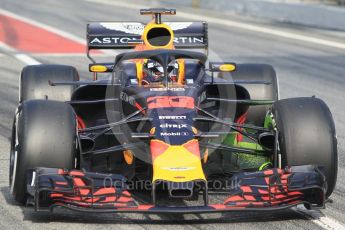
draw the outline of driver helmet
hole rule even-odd
[[[145,73],[146,71],[146,75],[143,80],[148,82],[146,83],[158,83],[163,81],[164,79],[164,69],[162,65],[157,62],[152,60],[148,60],[145,64],[144,67]],[[168,81],[171,82],[177,82],[178,65],[179,64],[175,61],[168,65],[167,74],[168,72]]]

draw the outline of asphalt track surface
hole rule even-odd
[[[183,17],[207,16],[216,19],[209,23],[210,48],[212,54],[217,54],[219,58],[240,63],[267,63],[274,66],[279,76],[281,98],[316,95],[326,101],[332,111],[337,129],[339,156],[339,169],[337,186],[331,198],[334,203],[328,203],[326,209],[318,211],[307,211],[302,208],[274,212],[246,213],[166,215],[118,214],[94,214],[88,215],[62,210],[52,213],[35,213],[32,208],[18,206],[9,194],[8,179],[8,168],[11,128],[14,111],[18,102],[18,80],[22,67],[31,63],[56,63],[73,65],[77,67],[83,79],[90,78],[87,68],[88,62],[80,47],[85,36],[85,26],[88,21],[145,21],[149,19],[138,15],[140,5],[152,6],[145,1],[123,1],[117,6],[102,3],[98,0],[85,1],[81,0],[48,0],[44,1],[36,0],[17,1],[11,0],[0,0],[0,9],[7,11],[0,13],[0,156],[0,229],[108,229],[215,229],[338,229],[345,228],[345,136],[344,132],[345,128],[345,48],[329,46],[334,43],[345,46],[345,32],[324,30],[294,25],[221,15],[215,12],[199,11],[191,9],[177,9],[184,12]],[[312,38],[303,40],[260,31],[251,30],[244,27],[226,26],[218,20],[229,20],[275,31]],[[38,22],[50,26],[45,28],[32,28],[32,24]],[[19,21],[8,15],[8,11],[23,18]],[[315,38],[327,42],[322,44],[313,42]],[[176,16],[177,20],[191,20]],[[50,33],[54,29],[56,38]],[[63,48],[67,46],[69,50]]]

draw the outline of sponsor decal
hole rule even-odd
[[[121,44],[135,43],[139,43],[143,41],[142,40],[132,37],[94,37],[90,42],[90,44],[100,44],[104,45]]]
[[[162,136],[174,137],[179,136],[189,136],[189,133],[187,132],[163,132],[159,134]]]
[[[185,116],[159,116],[159,119],[162,120],[183,120],[188,118]]]
[[[138,80],[136,79],[130,79],[130,83],[136,85],[138,84]]]
[[[202,37],[192,37],[194,36],[189,37],[185,36],[180,36],[182,37],[175,37],[174,39],[174,43],[177,44],[204,44],[204,38]]]
[[[166,124],[161,124],[160,127],[163,128],[176,128],[180,129],[189,127],[186,125],[188,124],[172,124],[164,123]]]
[[[133,34],[140,35],[143,33],[145,25],[141,23],[135,23],[137,22],[129,23],[118,23],[106,22],[104,23],[100,23],[101,26],[110,30],[120,31],[129,34]]]
[[[135,102],[136,104],[134,97],[130,96],[123,92],[121,92],[120,95],[121,100],[126,102],[134,106],[135,106]]]
[[[122,44],[124,45],[132,43],[142,43],[142,40],[136,37],[132,37],[128,36],[124,37],[110,36],[105,37],[101,36],[103,37],[95,37],[91,39],[90,44],[92,45],[96,44],[105,45],[115,45]],[[174,43],[177,44],[204,44],[204,38],[202,37],[175,37],[174,39]]]
[[[122,23],[106,22],[102,22],[104,23],[100,23],[100,25],[107,29],[116,31],[120,31],[125,33],[130,34],[142,35],[144,31],[145,25],[141,23],[135,22]],[[167,25],[170,26],[173,31],[182,30],[187,28],[193,24],[190,22],[166,22]]]
[[[202,102],[206,99],[206,91],[204,91],[198,98],[199,104]]]
[[[150,88],[150,91],[160,92],[165,91],[182,92],[186,90],[183,88]]]
[[[171,29],[175,31],[185,29],[192,25],[194,23],[188,22],[166,22],[164,23],[171,27]]]
[[[186,171],[195,169],[197,167],[164,167],[161,169],[172,171]]]
[[[194,80],[192,79],[186,79],[187,84],[193,84],[194,82]]]

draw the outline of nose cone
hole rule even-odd
[[[201,162],[200,156],[199,145],[198,141],[194,139],[188,142],[183,145],[169,145],[159,140],[151,140],[151,150],[153,166],[153,182],[159,181],[180,182],[185,182],[197,180],[206,180],[202,167]],[[158,151],[162,151],[159,154]]]

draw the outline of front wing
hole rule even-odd
[[[300,204],[305,204],[307,208],[320,207],[324,207],[327,185],[324,174],[315,166],[308,165],[304,166],[295,166],[284,169],[268,169],[263,171],[240,173],[233,176],[230,181],[231,188],[224,188],[228,192],[228,196],[223,203],[215,204],[207,204],[199,206],[187,206],[183,207],[167,206],[160,206],[152,204],[139,204],[126,188],[126,180],[123,176],[114,174],[105,174],[86,172],[75,170],[68,171],[63,169],[41,168],[37,168],[28,172],[28,181],[27,188],[33,202],[36,211],[50,210],[59,206],[79,211],[94,212],[131,212],[154,213],[198,213],[255,210],[272,210],[288,208]]]

